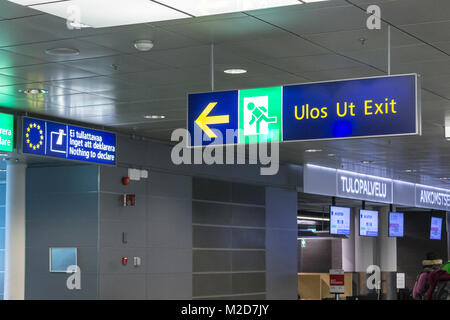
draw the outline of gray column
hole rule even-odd
[[[450,212],[447,212],[446,217],[448,218],[446,219],[447,225],[447,229],[446,227],[447,233],[447,247],[448,253],[447,257],[450,262]]]
[[[355,211],[355,226],[354,230],[355,238],[355,272],[366,272],[368,266],[375,264],[376,252],[376,237],[363,237],[359,236],[359,207]]]
[[[352,208],[351,213],[351,230],[350,234],[347,239],[342,239],[342,269],[346,272],[355,272],[355,234],[359,231],[355,229],[359,226],[354,222],[356,222],[355,217],[358,213],[359,208]]]
[[[298,243],[297,239],[298,235],[297,226],[297,192],[289,190],[267,187],[266,190],[266,298],[270,300],[283,299],[297,299],[298,294],[297,287],[297,249]]]
[[[386,300],[396,300],[396,283],[397,261],[397,238],[389,238],[389,213],[390,211],[388,207],[379,208],[379,236],[377,239],[377,263],[379,264],[382,274],[382,289]]]
[[[377,239],[377,250],[378,262],[382,272],[397,272],[397,238],[389,238],[389,208],[381,208],[379,211],[379,236]]]
[[[6,188],[5,247],[5,270],[4,293],[5,300],[24,300],[25,284],[25,202],[26,180],[26,164],[12,161],[7,164]]]

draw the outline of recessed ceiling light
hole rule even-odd
[[[304,153],[314,153],[321,152],[324,150],[318,149],[308,149],[304,151],[306,152]]]
[[[48,92],[48,90],[35,88],[31,88],[31,89],[18,90],[18,92],[25,94],[35,95],[40,94],[47,94]]]
[[[165,119],[165,116],[163,115],[145,115],[144,118],[149,119]]]
[[[153,42],[150,40],[137,40],[134,42],[134,46],[137,50],[142,51],[147,51],[151,50],[154,46]]]
[[[441,177],[440,180],[449,180],[450,178],[448,177]]]
[[[365,164],[369,164],[373,162],[372,160],[362,160],[361,163]]]
[[[52,48],[45,50],[45,53],[49,55],[58,56],[72,56],[79,55],[80,51],[78,49],[72,48],[59,47],[57,48]]]
[[[78,8],[82,13],[80,23],[96,28],[162,21],[177,19],[237,12],[256,10],[315,2],[324,1],[328,0],[262,0],[240,1],[175,0],[160,0],[156,1],[142,0],[117,0],[113,1],[109,0],[72,0],[68,1],[54,0],[8,0],[21,5],[66,19],[68,18],[73,7]]]
[[[9,0],[12,2],[18,3],[40,11],[60,17],[66,20],[69,18],[74,7],[81,13],[79,22],[86,25],[96,28],[109,27],[169,20],[192,17],[185,13],[153,1],[145,0],[117,0],[113,1],[109,0],[74,0],[66,1],[32,0]]]
[[[407,173],[413,173],[418,171],[414,169],[407,169],[403,171]]]
[[[247,73],[247,70],[243,69],[226,69],[228,70],[224,70],[224,73],[228,74],[232,74],[234,75],[239,74],[243,74]]]
[[[327,155],[330,157],[334,157],[337,155],[335,154],[331,153]]]

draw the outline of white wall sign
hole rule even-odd
[[[342,170],[306,164],[303,171],[303,192],[308,193],[371,201],[382,203],[389,203],[408,206],[434,209],[446,211],[450,211],[450,190],[392,179]]]
[[[345,291],[345,277],[344,270],[340,269],[332,269],[329,271],[330,279],[330,292],[331,294],[335,294],[344,293]]]
[[[405,289],[405,273],[397,273],[396,276],[396,285],[397,289]]]
[[[450,211],[450,190],[441,189],[422,185],[416,184],[415,191],[415,197],[416,207],[422,207],[431,208],[441,210]]]
[[[378,177],[337,170],[337,195],[340,196],[364,200],[372,200],[377,202],[392,203],[392,180]]]

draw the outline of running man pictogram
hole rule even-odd
[[[247,106],[248,110],[252,112],[252,119],[250,120],[249,125],[253,125],[256,121],[256,134],[260,134],[260,126],[262,121],[265,121],[267,124],[272,123],[277,123],[277,117],[268,117],[268,111],[266,107],[262,106],[256,107],[254,103],[250,102]]]

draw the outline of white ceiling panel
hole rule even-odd
[[[281,68],[285,70],[289,70],[296,73],[300,75],[304,72],[325,70],[332,69],[359,67],[364,64],[352,60],[346,57],[334,54],[325,54],[323,55],[319,55],[300,57],[293,57],[277,59],[272,59],[264,61],[268,64]]]
[[[290,57],[296,57],[325,54],[329,53],[329,51],[307,41],[292,35],[285,36],[280,36],[272,38],[268,38],[253,40],[249,40],[222,44],[218,46],[218,50],[225,49],[241,56],[256,60],[276,59]]]
[[[343,0],[335,0],[315,3],[245,12],[107,28],[68,30],[64,19],[46,14],[4,1],[0,1],[0,107],[106,126],[113,126],[117,132],[133,133],[168,142],[172,130],[186,125],[186,95],[190,92],[206,92],[210,90],[210,43],[215,43],[215,90],[262,87],[305,82],[380,75],[387,69],[387,30],[384,24],[379,32],[366,30],[366,12]],[[392,23],[392,73],[421,73],[423,87],[422,94],[423,136],[333,141],[318,141],[281,144],[281,161],[292,163],[312,162],[337,167],[405,176],[411,180],[424,181],[450,175],[450,154],[449,143],[444,139],[443,126],[450,122],[450,40],[448,31],[450,18],[450,0],[425,1],[421,0],[351,0],[364,8],[371,3],[381,5],[383,17]],[[68,47],[80,50],[79,56],[57,57],[47,55],[44,50],[56,47]],[[35,97],[22,95],[17,90],[41,86],[49,90],[49,94]],[[133,47],[134,40],[151,39],[155,47],[149,52],[139,52]],[[245,68],[248,72],[242,75],[229,75],[222,72],[230,68]],[[147,114],[165,115],[166,119],[153,121],[143,118]],[[307,148],[324,150],[316,154],[304,154]],[[373,162],[366,165],[360,162],[370,158]],[[416,173],[406,174],[405,169],[415,169]],[[403,29],[417,37],[401,32],[397,28]],[[1,20],[8,15],[12,20]]]
[[[131,85],[109,77],[101,76],[84,78],[77,79],[65,80],[53,81],[51,84],[55,86],[86,93],[115,90],[119,89],[130,88]]]
[[[388,45],[388,39],[387,28],[385,27],[380,30],[369,30],[366,28],[334,32],[306,35],[306,38],[329,49],[339,52],[343,52],[364,51],[380,49],[387,49]],[[402,32],[395,29],[391,29],[391,47],[394,47],[418,44],[418,41],[410,36]]]
[[[315,11],[311,5],[311,10],[304,10],[303,6],[298,6],[294,7],[289,10],[284,10],[282,15],[275,10],[271,12],[261,11],[253,14],[258,18],[284,28],[290,31],[301,35],[322,33],[327,32],[336,32],[340,31],[365,28],[367,16],[365,12],[347,4],[339,7],[317,8]]]
[[[41,82],[67,79],[88,77],[91,76],[96,76],[93,73],[79,69],[65,66],[60,64],[52,63],[45,63],[36,65],[21,67],[0,69],[0,74],[14,77],[18,77],[26,80],[26,82]]]
[[[80,93],[75,91],[66,89],[60,87],[52,86],[48,83],[42,82],[29,82],[31,83],[13,85],[9,86],[0,86],[0,93],[12,96],[15,96],[15,98],[27,99],[27,96],[19,91],[20,90],[38,88],[44,89],[48,90],[48,96],[68,95],[71,94]]]
[[[131,0],[121,1],[99,0],[71,0],[67,1],[46,2],[42,4],[31,5],[31,8],[64,18],[69,19],[73,14],[73,7],[79,10],[80,23],[93,27],[98,28],[127,25],[157,21],[187,18],[189,15],[183,13],[151,1],[145,0]]]
[[[101,105],[110,104],[114,102],[113,100],[108,98],[91,94],[81,93],[77,94],[68,95],[60,96],[53,96],[45,97],[50,105],[54,105],[61,106],[67,108],[84,107],[88,107],[97,105]]]
[[[31,25],[26,18],[18,18],[20,19],[8,20],[0,20],[0,48],[9,46],[32,43],[40,42],[45,41],[50,41],[60,39],[60,36],[54,34],[50,32],[40,31]]]
[[[446,42],[450,41],[450,15],[447,21],[443,21],[426,23],[410,25],[401,26],[402,30],[404,30],[430,43],[437,42]]]
[[[150,54],[155,51],[186,47],[200,44],[200,42],[191,38],[166,30],[146,24],[138,25],[134,29],[126,28],[102,34],[79,38],[85,41],[92,43],[124,53],[139,53],[133,46],[135,40],[151,40],[154,44],[153,50],[144,54]]]
[[[231,41],[236,41],[253,40],[263,38],[267,38],[285,35],[285,33],[279,29],[251,17],[246,16],[242,17],[230,18],[225,18],[217,20],[211,20],[203,21],[189,20],[185,23],[181,23],[170,25],[165,25],[163,28],[192,39],[195,39],[204,43],[219,43]]]
[[[9,52],[4,50],[0,50],[0,69],[5,68],[16,67],[28,65],[32,65],[37,64],[45,62],[44,61],[30,57],[13,53],[14,52]]]
[[[243,0],[239,1],[219,0],[159,0],[159,2],[194,16],[202,16],[245,11],[263,9],[274,7],[300,5],[299,0]]]
[[[434,22],[444,20],[450,20],[450,1],[446,0],[434,0],[430,1],[416,0],[403,0],[399,1],[389,1],[380,4],[383,17],[386,20],[397,25],[416,24],[427,22]]]
[[[120,55],[110,56],[77,60],[62,63],[63,65],[81,70],[84,70],[90,73],[94,73],[97,75],[112,75],[122,73],[127,73],[148,70],[156,70],[170,67],[159,62],[142,59],[135,55],[127,54],[122,54]]]
[[[42,14],[42,13],[26,7],[17,5],[13,3],[6,0],[1,0],[1,5],[0,18],[7,19],[16,19],[22,17],[28,17],[32,15],[37,15]]]
[[[3,86],[8,86],[17,84],[26,83],[26,81],[27,80],[14,77],[12,77],[0,74],[0,87]]]
[[[44,60],[50,62],[59,62],[98,57],[114,55],[120,54],[119,52],[91,43],[74,39],[69,40],[63,40],[44,42],[40,42],[31,44],[7,47],[1,48],[4,50]],[[75,55],[50,55],[46,53],[46,50],[56,48],[70,48],[79,50],[79,54]]]

